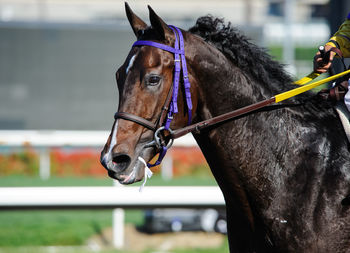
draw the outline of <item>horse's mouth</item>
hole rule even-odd
[[[141,181],[143,179],[144,171],[145,169],[143,164],[137,161],[131,170],[127,170],[130,172],[123,173],[117,172],[111,169],[107,169],[109,177],[110,177],[119,181],[119,183],[124,184],[130,184]]]
[[[134,169],[129,175],[119,175],[115,172],[110,170],[108,170],[108,173],[109,177],[114,178],[112,179],[118,180],[119,183],[127,185],[127,184],[131,184],[142,180],[142,178],[136,178],[136,174]]]

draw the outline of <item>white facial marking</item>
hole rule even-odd
[[[117,143],[116,139],[118,124],[118,120],[117,120],[114,126],[113,132],[112,133],[112,137],[109,148],[108,152],[105,154],[105,158],[107,158],[112,157],[112,153],[111,153],[113,148],[116,144]]]
[[[135,55],[133,55],[129,62],[129,63],[126,69],[126,73],[127,75],[130,69],[133,65],[134,61],[136,57],[136,53]]]

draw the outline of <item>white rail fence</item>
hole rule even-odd
[[[197,207],[195,208],[222,207],[224,204],[224,200],[221,192],[219,188],[214,186],[169,186],[161,187],[151,186],[147,187],[140,193],[137,187],[132,186],[122,187],[117,187],[111,186],[109,187],[0,187],[0,210],[11,209],[49,209],[72,208],[86,209],[95,208],[111,208],[152,208],[157,207],[172,208]]]
[[[115,248],[122,249],[124,246],[124,210],[121,208],[153,208],[157,207],[172,208],[217,208],[225,206],[223,195],[218,187],[146,187],[143,192],[139,192],[138,187],[115,187],[110,187],[0,187],[0,210],[48,209],[58,209],[63,208],[72,209],[113,208],[113,244]]]
[[[0,187],[0,210],[27,209],[56,209],[65,208],[72,209],[109,208],[114,209],[113,214],[113,243],[116,248],[123,248],[124,244],[124,210],[121,208],[143,208],[164,207],[168,208],[191,207],[197,208],[214,207],[225,207],[223,195],[218,187],[146,187],[143,192],[139,192],[138,187],[120,187],[112,186],[110,187]],[[102,147],[107,139],[109,133],[104,131],[10,131],[0,131],[0,147],[15,147],[32,146],[40,151],[40,174],[41,178],[46,179],[50,177],[50,148],[55,147]],[[173,142],[175,146],[191,147],[197,145],[191,135],[188,135]],[[171,159],[162,163],[166,165],[162,167],[164,177],[171,177],[172,165]]]

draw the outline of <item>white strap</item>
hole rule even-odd
[[[142,191],[147,181],[147,178],[151,178],[153,174],[153,172],[148,168],[147,164],[143,158],[139,156],[138,159],[140,161],[144,164],[145,168],[144,169],[145,173],[144,177],[144,181],[140,187],[139,190],[139,192],[143,192]]]

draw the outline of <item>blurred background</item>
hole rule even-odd
[[[124,1],[110,0],[0,0],[0,187],[83,186],[114,186],[114,182],[108,178],[104,168],[99,163],[99,154],[113,124],[113,114],[117,110],[118,94],[115,82],[115,72],[125,59],[135,38],[124,13]],[[117,231],[112,229],[115,210],[72,210],[0,211],[0,252],[85,252],[89,251],[118,252],[228,252],[225,233],[225,217],[223,208],[167,210],[137,209],[123,211],[124,238],[122,244],[115,245],[113,236]],[[148,3],[168,23],[187,29],[194,25],[197,18],[209,14],[222,18],[236,26],[257,44],[267,49],[274,58],[286,65],[286,69],[297,79],[312,71],[312,59],[319,45],[323,45],[345,19],[350,9],[350,2],[345,0],[222,0],[218,1],[200,0],[185,1],[143,0],[129,0],[129,4],[135,13],[148,22]],[[205,161],[194,141],[188,136],[173,148],[162,166],[154,169],[155,175],[147,182],[147,186],[167,185],[180,186],[217,186]],[[209,227],[197,226],[203,217],[213,222]]]

